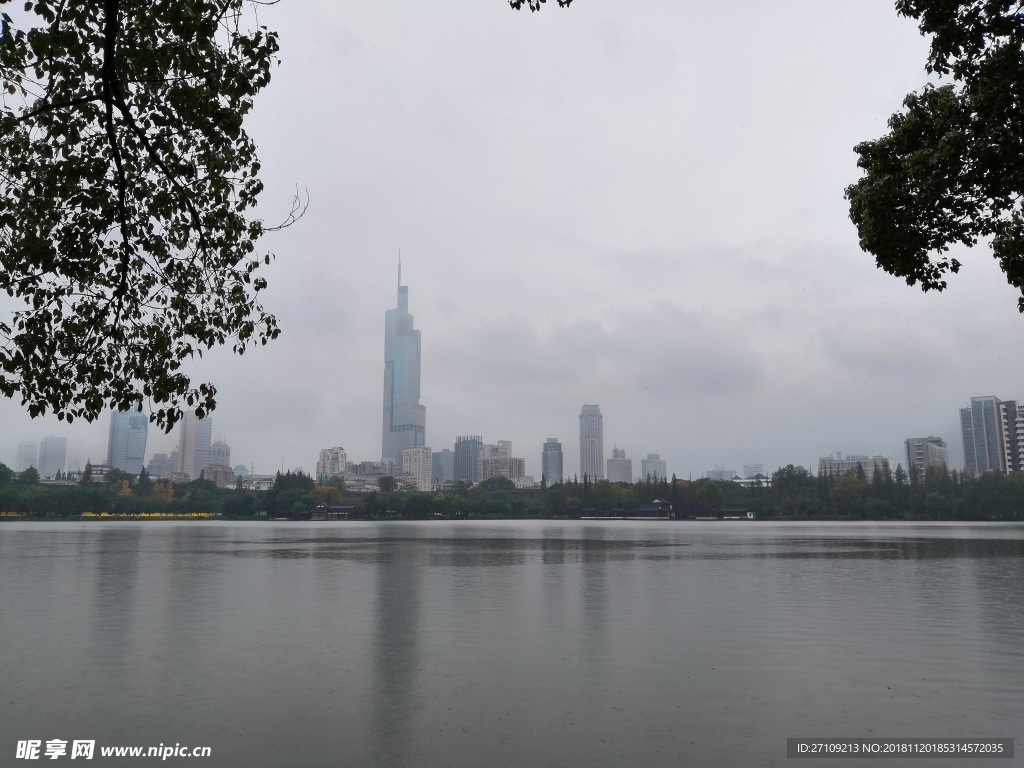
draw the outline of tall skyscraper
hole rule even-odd
[[[548,438],[543,446],[542,459],[542,472],[543,478],[547,485],[553,485],[563,483],[563,456],[561,444],[557,438]]]
[[[924,481],[928,466],[944,467],[948,466],[948,450],[944,439],[932,436],[919,438],[910,438],[905,441],[905,453],[907,460],[907,472],[915,471],[918,481]]]
[[[975,477],[988,473],[1002,474],[1021,470],[1024,457],[1024,405],[1012,400],[1003,401],[993,396],[971,397],[971,406],[960,410],[962,435],[965,455],[965,471]]]
[[[467,482],[471,484],[477,482],[480,450],[483,446],[481,436],[476,435],[458,436],[454,448],[455,459],[454,478],[456,482]]]
[[[113,411],[111,415],[108,439],[108,450],[106,464],[133,476],[140,474],[144,465],[144,460],[147,441],[149,419],[146,415],[137,411]]]
[[[38,448],[35,442],[25,441],[19,443],[18,452],[17,471],[21,472],[31,467],[38,469]]]
[[[192,480],[200,479],[202,469],[210,464],[210,456],[212,421],[211,417],[197,418],[194,413],[186,411],[182,419],[179,423],[178,471],[189,474]]]
[[[580,469],[581,477],[588,477],[592,482],[604,478],[603,433],[603,418],[598,405],[588,405],[584,404],[581,410],[579,418],[580,448]]]
[[[399,261],[397,307],[385,312],[385,326],[382,446],[382,460],[393,463],[395,476],[402,473],[402,449],[413,447],[425,446],[425,406],[420,404],[421,354],[421,334],[413,326],[413,317],[408,310],[408,287],[401,285],[401,265]]]
[[[607,478],[610,482],[617,483],[621,482],[632,483],[632,460],[626,457],[624,449],[619,449],[615,447],[612,452],[612,458],[607,460]]]

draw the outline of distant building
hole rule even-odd
[[[845,457],[839,452],[835,456],[821,457],[819,461],[819,475],[831,475],[838,476],[850,471],[857,472],[858,467],[862,468],[868,481],[872,480],[876,472],[888,471],[892,470],[890,459],[879,455],[870,457],[866,455],[849,455]]]
[[[333,447],[320,450],[316,468],[316,479],[318,483],[323,483],[332,477],[344,477],[347,469],[347,453],[343,447]]]
[[[582,477],[589,478],[592,482],[604,478],[603,433],[603,417],[600,410],[599,405],[586,405],[582,406],[579,418],[580,454],[580,472]]]
[[[481,482],[488,479],[503,477],[514,481],[523,478],[525,474],[525,460],[512,456],[512,441],[499,441],[496,445],[482,445],[479,449],[476,481]]]
[[[625,450],[614,447],[612,453],[612,458],[607,460],[607,478],[610,482],[617,483],[633,483],[632,460],[626,457]]]
[[[975,477],[988,473],[1004,474],[1024,469],[1024,405],[1014,400],[1004,401],[992,396],[972,397],[970,408],[960,409],[962,434],[965,458],[965,471]]]
[[[223,439],[219,439],[210,446],[210,464],[218,466],[231,467],[231,448]]]
[[[176,471],[176,462],[172,461],[171,457],[164,453],[154,453],[147,466],[147,474],[153,479],[162,478]]]
[[[438,452],[433,452],[431,458],[432,466],[431,473],[433,486],[440,486],[453,483],[455,476],[455,455],[451,449],[445,448]]]
[[[431,447],[420,446],[418,447],[404,448],[402,452],[402,463],[403,471],[401,477],[414,484],[417,491],[428,491],[432,490],[431,474],[432,470]]]
[[[454,472],[454,481],[459,482],[467,482],[471,484],[477,482],[479,451],[483,445],[481,436],[476,435],[458,436],[454,448],[455,465]]]
[[[561,444],[557,438],[547,438],[542,450],[542,474],[544,481],[547,485],[553,485],[563,483],[563,456]]]
[[[764,468],[763,463],[748,462],[743,464],[743,479],[747,480],[751,480],[755,479],[759,476],[765,477]]]
[[[421,359],[421,332],[413,328],[413,317],[408,310],[408,287],[401,285],[401,265],[399,261],[397,307],[385,311],[385,360],[383,402],[382,459],[392,462],[394,475],[402,473],[402,452],[404,448],[425,446],[425,406],[420,404]]]
[[[200,478],[202,469],[210,463],[210,455],[212,424],[212,419],[208,417],[200,418],[190,411],[185,411],[183,417],[179,423],[179,443],[178,447],[179,465],[175,470],[183,476],[187,475],[193,480]]]
[[[661,459],[660,454],[656,453],[649,453],[646,458],[641,460],[641,473],[643,481],[649,478],[656,481],[659,480],[667,480],[667,468],[666,461]]]
[[[17,471],[19,473],[31,467],[38,469],[38,450],[36,442],[20,442],[18,448]]]
[[[144,465],[148,431],[149,417],[133,409],[132,411],[112,411],[110,419],[108,438],[107,464],[135,477],[140,474]]]
[[[67,438],[61,437],[45,437],[41,444],[38,470],[42,478],[54,478],[58,472],[63,472],[66,459],[67,443]]]
[[[921,438],[908,438],[905,442],[905,451],[908,472],[915,472],[918,480],[923,482],[928,467],[948,467],[948,449],[945,441],[941,438],[930,436]]]
[[[231,467],[223,465],[208,465],[201,470],[200,478],[214,482],[219,489],[236,488],[236,479],[233,471]]]
[[[730,482],[739,476],[734,469],[727,469],[720,467],[715,467],[717,468],[705,471],[705,478],[720,482]]]

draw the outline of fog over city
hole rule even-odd
[[[508,441],[539,481],[541,445],[548,436],[562,440],[567,476],[578,469],[578,415],[584,402],[601,405],[606,458],[617,445],[633,459],[660,452],[670,474],[698,477],[718,465],[739,470],[745,462],[810,465],[831,452],[886,455],[901,463],[904,438],[934,434],[946,438],[953,467],[964,464],[957,411],[977,395],[1024,399],[1024,317],[987,247],[957,255],[965,265],[943,294],[925,294],[880,271],[860,249],[842,192],[859,177],[853,145],[880,136],[907,92],[923,87],[926,40],[885,0],[850,3],[715,3],[575,1],[568,10],[549,2],[541,13],[513,12],[504,0],[468,3],[290,1],[260,9],[260,21],[281,34],[281,62],[248,123],[263,164],[262,215],[272,224],[285,217],[297,187],[310,206],[299,224],[265,239],[277,260],[262,271],[270,284],[263,301],[284,329],[280,340],[238,358],[221,348],[194,362],[189,373],[219,387],[212,435],[231,444],[232,460],[264,473],[299,467],[313,471],[319,449],[343,445],[352,461],[380,459],[384,312],[395,305],[398,254],[421,344],[427,446],[440,451],[464,433]],[[15,466],[18,441],[67,436],[69,461],[105,460],[108,420],[68,426],[51,417],[31,420],[16,400],[0,400],[0,461]],[[148,453],[170,451],[177,439],[150,427]]]

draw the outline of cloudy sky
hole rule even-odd
[[[295,187],[308,191],[310,208],[301,223],[266,240],[275,254],[264,304],[279,317],[284,334],[275,344],[238,358],[218,350],[191,370],[220,389],[213,432],[232,446],[232,461],[263,471],[314,466],[319,448],[341,445],[354,460],[380,458],[384,311],[395,303],[397,253],[423,344],[422,401],[427,409],[427,444],[439,451],[463,433],[510,440],[538,477],[541,445],[548,436],[562,439],[569,474],[578,467],[578,414],[582,403],[601,404],[607,455],[616,444],[635,460],[656,451],[680,477],[756,460],[769,471],[789,463],[817,466],[817,457],[836,451],[901,457],[904,438],[934,434],[947,438],[953,465],[963,465],[957,410],[978,394],[1024,399],[1024,321],[996,263],[985,249],[960,256],[966,265],[944,294],[925,294],[882,272],[859,249],[842,190],[858,178],[853,145],[880,135],[905,94],[924,84],[925,39],[884,0],[701,3],[675,0],[576,0],[570,8],[514,13],[504,0],[364,3],[287,0],[261,12],[261,22],[281,32],[281,61],[249,124],[263,160],[262,216],[274,222],[284,217]],[[69,427],[53,419],[30,420],[13,401],[0,402],[0,461],[14,466],[18,441],[65,434],[71,459],[105,459],[107,420]],[[170,450],[176,439],[152,430],[147,453]]]

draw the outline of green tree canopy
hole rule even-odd
[[[953,81],[938,87],[931,84],[905,98],[903,111],[891,116],[888,134],[855,147],[864,176],[846,190],[852,220],[857,227],[862,248],[873,255],[880,268],[926,290],[944,290],[947,273],[958,273],[961,263],[948,252],[953,245],[973,246],[990,237],[992,249],[1010,285],[1022,292],[1017,307],[1024,313],[1024,209],[1020,198],[1024,190],[1024,112],[1021,95],[1024,84],[1024,12],[1017,1],[979,0],[952,3],[945,0],[897,0],[898,13],[917,20],[922,33],[931,37],[927,71]]]
[[[32,416],[52,411],[61,419],[94,419],[106,408],[148,407],[157,424],[169,430],[186,406],[201,416],[215,406],[215,388],[211,383],[194,384],[182,370],[183,361],[216,345],[231,344],[237,353],[278,336],[277,322],[256,300],[266,281],[255,270],[272,256],[257,253],[257,240],[269,228],[249,214],[262,188],[254,143],[241,126],[256,93],[267,85],[278,48],[278,36],[257,25],[246,0],[107,0],[72,3],[62,0],[34,0],[15,8],[9,0],[0,3],[0,127],[0,288],[22,304],[10,318],[0,318],[0,392],[9,397],[19,395]]]

